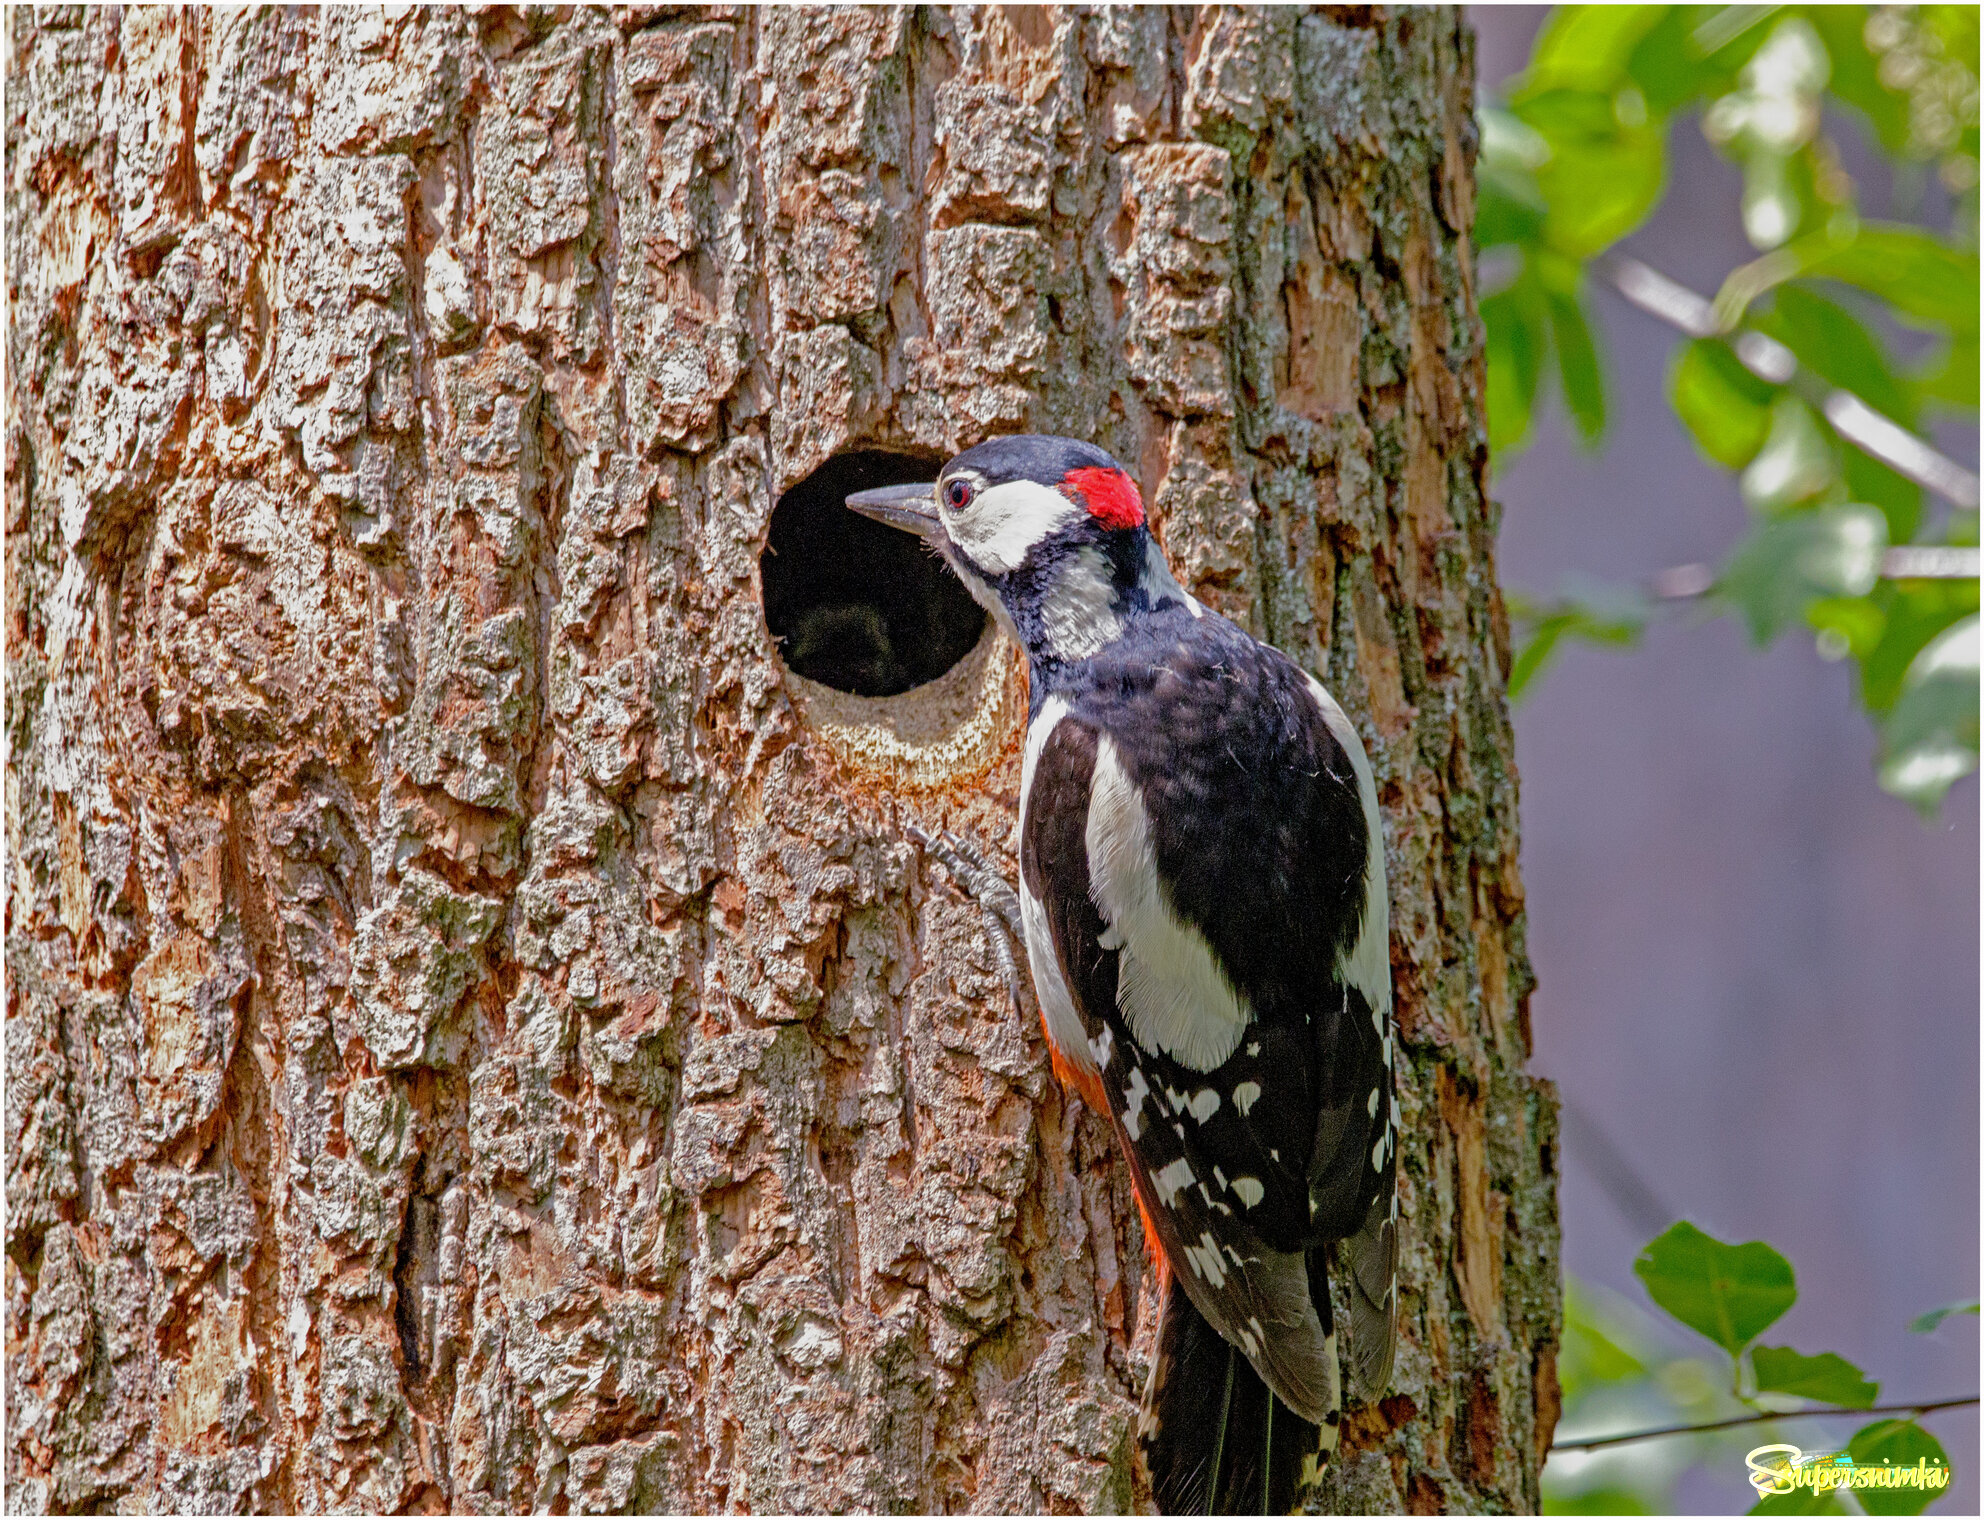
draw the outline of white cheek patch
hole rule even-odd
[[[1086,515],[1084,509],[1050,487],[1032,481],[1018,480],[984,489],[961,511],[940,505],[939,517],[949,537],[958,550],[989,575],[1002,575],[1020,567],[1035,544]]]
[[[1215,960],[1206,938],[1172,911],[1157,871],[1146,808],[1108,736],[1099,736],[1085,836],[1092,895],[1103,918],[1120,938],[1117,1001],[1139,1043],[1162,1051],[1192,1071],[1208,1071],[1222,1064],[1235,1050],[1253,1015]]]
[[[1381,817],[1372,769],[1361,740],[1341,707],[1314,676],[1305,674],[1307,683],[1333,736],[1348,755],[1355,775],[1367,833],[1367,862],[1365,874],[1365,902],[1358,939],[1339,961],[1339,970],[1347,982],[1363,994],[1381,1028],[1389,1056],[1388,1024],[1391,1001],[1388,898]]]
[[[1114,606],[1115,594],[1107,561],[1099,549],[1086,546],[1070,556],[1041,604],[1042,627],[1050,649],[1062,659],[1071,661],[1089,658],[1123,634],[1123,623]]]

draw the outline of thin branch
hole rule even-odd
[[[1984,568],[1984,552],[1973,546],[1904,545],[1884,550],[1879,575],[1889,580],[1954,579],[1978,579]],[[1701,563],[1686,563],[1654,573],[1647,587],[1661,601],[1685,601],[1703,596],[1713,589],[1717,578],[1712,567]]]
[[[1902,1414],[1914,1417],[1941,1410],[1978,1405],[1979,1396],[1936,1401],[1880,1405],[1864,1408],[1837,1406],[1818,1407],[1787,1412],[1755,1414],[1701,1424],[1671,1426],[1612,1436],[1553,1442],[1551,1451],[1587,1450],[1674,1435],[1705,1433],[1749,1425],[1818,1416],[1868,1416]]]
[[[1977,579],[1984,568],[1984,555],[1978,547],[1909,545],[1890,548],[1884,552],[1881,574],[1887,579]]]
[[[1818,404],[1832,426],[1857,447],[1910,480],[1965,509],[1977,509],[1980,497],[1978,477],[1850,392],[1826,384],[1816,376],[1801,376],[1795,355],[1784,345],[1762,333],[1747,330],[1732,335],[1709,300],[1639,261],[1625,255],[1611,254],[1594,259],[1595,266],[1631,304],[1693,338],[1730,337],[1735,356],[1754,374],[1772,384],[1799,382],[1799,391]]]
[[[1845,390],[1831,389],[1824,398],[1821,410],[1839,433],[1876,458],[1959,507],[1974,510],[1979,506],[1979,478],[1898,424]]]

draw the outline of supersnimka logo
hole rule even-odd
[[[1819,1494],[1835,1489],[1913,1488],[1938,1492],[1950,1482],[1950,1470],[1945,1463],[1923,1457],[1911,1465],[1897,1466],[1889,1461],[1857,1463],[1846,1450],[1808,1453],[1791,1444],[1772,1444],[1757,1447],[1748,1454],[1749,1481],[1760,1495],[1783,1495],[1805,1487]]]

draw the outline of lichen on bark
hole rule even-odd
[[[1472,269],[1472,43],[1454,11],[1046,9],[199,10],[43,8],[7,16],[7,1341],[9,1509],[1123,1509],[1138,1502],[1131,1433],[1152,1315],[1133,1204],[1103,1127],[1053,1084],[1037,1030],[1014,1018],[977,916],[906,839],[912,817],[1010,847],[1018,733],[941,785],[878,780],[807,724],[760,608],[760,557],[779,496],[838,453],[871,447],[934,457],[1018,428],[1091,437],[1131,465],[1171,559],[1195,593],[1326,676],[1366,735],[1386,811],[1404,1074],[1402,1345],[1392,1395],[1355,1415],[1321,1503],[1353,1510],[1532,1509],[1556,1400],[1555,1105],[1523,1067],[1529,1044],[1505,621],[1496,584]]]

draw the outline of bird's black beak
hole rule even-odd
[[[883,487],[853,493],[845,499],[847,507],[869,518],[928,540],[936,538],[942,531],[936,512],[935,483],[917,483]]]

